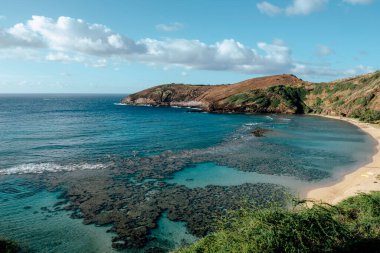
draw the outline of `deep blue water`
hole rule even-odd
[[[160,153],[166,150],[177,150],[193,148],[201,148],[213,145],[219,142],[249,119],[240,115],[218,115],[198,113],[186,113],[186,109],[166,108],[136,107],[117,105],[123,95],[0,95],[0,157],[0,170],[24,164],[54,162],[62,163],[80,161],[93,162],[111,155],[117,155],[125,157]]]
[[[168,150],[176,151],[222,147],[214,152],[223,151],[227,158],[237,155],[227,151],[258,126],[272,130],[266,137],[249,139],[249,144],[238,151],[242,158],[253,157],[258,160],[274,161],[270,163],[274,170],[278,167],[287,166],[286,161],[296,161],[301,168],[328,171],[333,175],[352,168],[358,164],[368,161],[374,151],[374,141],[359,129],[345,122],[309,116],[269,115],[244,115],[197,113],[191,112],[186,109],[125,106],[118,104],[123,95],[42,95],[0,95],[0,181],[4,190],[0,192],[0,231],[3,235],[24,242],[33,249],[42,252],[111,252],[109,243],[111,235],[104,233],[106,229],[82,225],[80,221],[70,219],[68,213],[62,212],[52,215],[45,211],[41,211],[41,207],[53,208],[59,194],[41,191],[28,197],[18,197],[21,193],[33,191],[14,179],[10,181],[3,175],[49,171],[92,169],[99,169],[107,167],[107,163],[113,159],[158,154]],[[168,182],[187,185],[189,187],[203,187],[209,184],[234,185],[250,182],[271,182],[301,188],[310,183],[293,177],[286,177],[279,174],[269,175],[238,171],[234,168],[220,165],[210,162],[191,166],[175,174]],[[172,240],[174,245],[182,240],[193,240],[191,236],[186,234],[185,224],[173,223],[164,218],[159,223],[161,227],[152,233],[167,236],[167,240]],[[83,235],[82,239],[74,242],[79,234]],[[9,192],[8,186],[16,191]],[[73,241],[71,246],[64,242]],[[230,141],[233,145],[227,145]]]

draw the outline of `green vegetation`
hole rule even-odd
[[[355,99],[355,104],[363,106],[367,106],[372,99],[375,98],[375,95],[372,93],[365,96],[366,97],[361,97],[356,100]]]
[[[230,97],[228,99],[230,103],[239,104],[250,102],[254,102],[254,98],[249,95],[251,94],[243,93],[239,93],[241,94],[237,94]]]
[[[305,202],[298,202],[289,209],[285,209],[277,206],[261,209],[243,209],[231,213],[222,220],[218,232],[209,235],[186,248],[180,249],[177,253],[220,252],[334,252],[379,252],[380,238],[380,191],[369,194],[362,194],[348,199],[335,206],[315,203],[312,208],[307,207]]]
[[[22,252],[19,246],[14,242],[6,239],[0,238],[0,252],[3,253],[15,253]]]
[[[334,85],[332,90],[330,91],[335,92],[349,90],[355,90],[357,87],[357,85],[350,82],[341,82],[343,83],[338,83]]]
[[[252,108],[256,108],[256,111],[263,112],[267,112],[275,110],[282,104],[292,110],[296,113],[304,113],[309,111],[309,108],[305,105],[303,101],[304,101],[308,92],[305,88],[298,87],[294,87],[282,85],[270,87],[265,90],[251,90],[244,93],[236,94],[228,98],[228,102],[233,105],[238,106],[244,106]]]
[[[319,106],[318,107],[322,105],[323,101],[320,97],[317,97],[315,102],[315,106]]]
[[[297,114],[298,113],[302,113],[309,112],[309,108],[307,107],[303,101],[305,100],[308,93],[306,89],[302,87],[295,87],[280,85],[276,86],[274,86],[267,88],[267,92],[271,94],[277,95],[281,98],[279,99],[284,102],[287,106],[291,108],[295,108]]]
[[[380,71],[375,72],[372,76],[371,76],[367,78],[362,78],[361,83],[364,83],[365,84],[373,82],[379,79],[380,79]]]
[[[357,109],[352,112],[350,116],[349,114],[350,117],[357,118],[361,121],[368,122],[375,122],[380,120],[380,111],[369,109],[363,108],[361,109]]]
[[[312,94],[317,95],[318,95],[322,94],[326,85],[327,84],[316,84],[312,92]]]

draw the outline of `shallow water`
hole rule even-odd
[[[93,225],[84,226],[81,220],[69,218],[70,212],[55,210],[60,192],[49,192],[19,180],[8,180],[0,183],[0,211],[1,215],[0,230],[4,236],[14,239],[23,246],[36,252],[117,252],[112,250],[111,243],[112,234],[105,232],[110,228],[104,227],[97,227]]]
[[[8,180],[8,175],[84,170],[106,170],[122,159],[136,157],[148,157],[170,150],[178,153],[187,152],[193,161],[203,156],[200,163],[195,162],[174,173],[165,182],[182,185],[192,188],[213,185],[231,186],[246,183],[273,183],[291,187],[295,192],[301,191],[312,184],[305,179],[314,180],[314,184],[322,183],[321,178],[328,179],[369,160],[374,151],[374,141],[358,128],[348,123],[319,117],[279,115],[244,115],[191,113],[186,109],[123,106],[117,103],[124,96],[116,95],[45,95],[0,95],[0,181],[3,189],[0,193],[0,215],[5,218],[0,221],[0,231],[5,236],[22,242],[37,252],[112,252],[111,243],[112,234],[106,232],[109,228],[82,224],[82,220],[69,218],[70,212],[63,211],[49,212],[59,200],[59,193],[25,187],[18,179]],[[183,240],[190,242],[195,238],[188,234],[185,224],[171,221],[164,216],[159,220],[158,229],[152,230],[152,235],[161,247],[168,249],[179,245]],[[261,138],[254,138],[251,133],[257,127],[273,130]]]
[[[175,184],[184,185],[189,188],[204,187],[208,185],[216,185],[227,186],[240,185],[246,183],[269,183],[282,185],[292,189],[295,191],[308,187],[310,183],[298,179],[294,177],[262,174],[254,172],[246,172],[224,166],[219,166],[213,163],[201,163],[184,169],[174,174],[172,179],[165,180],[166,182]]]
[[[148,244],[147,248],[155,247],[155,245],[159,246],[166,245],[166,250],[177,248],[186,245],[188,245],[194,242],[199,238],[189,233],[184,222],[176,222],[169,220],[166,213],[164,213],[158,222],[158,227],[151,232],[151,236],[154,238],[158,238],[159,239]]]

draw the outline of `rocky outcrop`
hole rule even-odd
[[[243,110],[241,104],[231,102],[230,98],[235,95],[253,90],[259,90],[274,86],[285,84],[290,85],[293,87],[301,87],[305,82],[292,75],[277,75],[268,77],[250,79],[245,81],[234,84],[214,85],[195,85],[173,84],[162,85],[147,89],[129,96],[121,101],[122,103],[136,105],[165,106],[170,106],[189,107],[200,108],[206,111],[214,112],[233,111],[238,112]],[[259,111],[259,109],[249,108],[244,110],[246,111]]]
[[[169,84],[167,85],[161,85],[130,95],[126,98],[122,100],[122,103],[129,104],[139,105],[162,106],[169,106],[190,107],[205,108],[204,103],[200,98],[200,97],[214,87],[205,85],[195,85],[173,84]]]
[[[278,75],[251,79],[234,84],[216,85],[191,85],[177,84],[161,85],[133,94],[122,100],[122,103],[134,105],[168,106],[189,107],[199,108],[205,111],[214,112],[257,113],[278,113],[295,114],[312,113],[353,117],[368,122],[376,122],[380,120],[380,71],[369,74],[327,83],[312,83],[304,81],[292,75]]]

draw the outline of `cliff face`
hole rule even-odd
[[[209,86],[203,85],[193,85],[175,84],[161,85],[133,94],[122,100],[122,103],[136,105],[169,106],[194,107],[211,112],[281,113],[319,113],[331,115],[338,115],[358,118],[364,121],[374,122],[380,120],[380,72],[373,73],[352,78],[339,80],[328,83],[314,83],[306,82],[292,75],[278,75],[251,79],[234,84]]]

